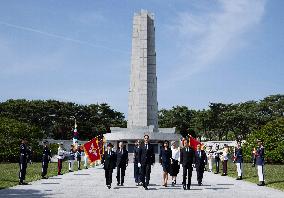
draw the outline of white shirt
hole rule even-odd
[[[172,149],[172,159],[180,161],[180,152],[178,148],[174,149]]]
[[[65,151],[61,148],[59,146],[58,151],[58,157],[56,158],[60,159],[64,159],[65,155]]]

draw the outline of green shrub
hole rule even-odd
[[[0,117],[0,162],[18,162],[19,160],[19,147],[21,142],[21,138],[26,138],[28,141],[28,146],[30,146],[32,150],[32,160],[34,161],[38,161],[41,159],[42,153],[42,149],[40,145],[39,147],[39,142],[43,137],[43,133],[35,127],[29,124],[18,121],[17,120],[8,118]]]
[[[270,122],[265,125],[259,130],[254,131],[248,136],[247,141],[244,146],[244,152],[245,160],[247,161],[251,159],[251,153],[253,148],[258,146],[257,145],[256,140],[259,139],[263,140],[264,145],[265,149],[265,158],[266,162],[271,163],[284,163],[284,118],[279,118],[275,120]]]

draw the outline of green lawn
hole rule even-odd
[[[266,164],[264,168],[265,175],[265,182],[269,188],[270,187],[275,188],[284,191],[284,165],[274,165]],[[243,179],[250,182],[255,183],[257,184],[258,182],[257,167],[252,167],[250,163],[246,163],[245,162],[244,167]],[[236,164],[229,162],[228,165],[228,176],[232,177],[237,178],[237,173]],[[220,171],[222,174],[222,166],[220,162]],[[214,170],[216,170],[215,168],[214,166]]]
[[[18,185],[19,179],[18,181],[19,168],[19,164],[17,163],[0,163],[0,189],[1,189],[13,186]],[[41,179],[41,163],[34,163],[32,164],[28,164],[26,178],[26,182],[30,182],[32,181]],[[57,175],[57,163],[49,163],[48,171],[47,175],[48,177]],[[63,162],[63,164],[62,173],[66,173],[69,172],[68,169],[68,164],[67,162]],[[74,163],[74,171],[78,170],[77,169],[76,163]]]

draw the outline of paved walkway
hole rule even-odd
[[[178,174],[177,185],[174,187],[166,187],[161,186],[162,180],[162,167],[157,163],[152,169],[152,171],[150,184],[148,192],[141,187],[136,187],[133,178],[133,164],[130,164],[126,172],[125,185],[117,187],[116,185],[115,170],[113,176],[113,185],[111,189],[107,189],[105,185],[104,172],[103,168],[93,168],[82,170],[78,172],[70,173],[64,175],[52,177],[46,180],[41,180],[33,182],[29,185],[23,186],[16,186],[8,189],[0,190],[0,197],[62,197],[66,198],[81,197],[93,197],[97,198],[104,197],[125,197],[123,198],[141,197],[145,198],[150,197],[158,197],[160,198],[169,197],[173,198],[178,197],[207,197],[230,198],[235,197],[242,198],[240,197],[275,198],[284,197],[284,192],[283,192],[266,187],[258,187],[257,185],[243,181],[238,181],[233,178],[227,177],[223,177],[206,172],[204,176],[203,186],[197,186],[196,177],[196,173],[194,170],[192,181],[193,185],[191,190],[184,191],[181,186],[182,174]]]

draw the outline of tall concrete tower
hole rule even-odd
[[[142,11],[134,14],[133,22],[132,43],[131,67],[130,82],[129,96],[128,107],[128,119],[127,128],[141,128],[149,126],[154,126],[153,130],[156,131],[158,130],[158,114],[157,91],[156,63],[155,38],[154,15],[144,10],[140,10]]]

